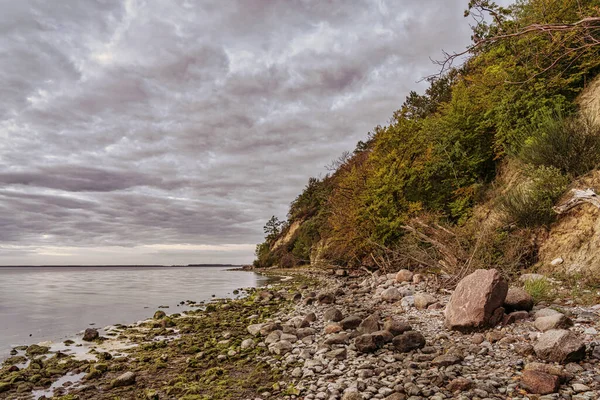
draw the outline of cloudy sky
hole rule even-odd
[[[60,0],[0,0],[0,265],[45,264],[172,264],[214,262],[251,263],[255,244],[262,240],[263,223],[273,214],[284,218],[289,204],[311,177],[325,173],[325,165],[363,138],[373,126],[385,123],[410,90],[423,90],[417,80],[436,71],[429,58],[440,58],[441,50],[460,50],[470,41],[469,21],[462,17],[467,0]]]

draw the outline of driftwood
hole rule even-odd
[[[589,203],[593,205],[598,208],[600,208],[600,198],[593,189],[589,188],[584,190],[576,189],[572,190],[573,194],[573,198],[568,201],[564,204],[559,206],[554,207],[554,209],[558,214],[562,214],[567,212],[572,209],[584,203]]]

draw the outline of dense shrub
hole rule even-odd
[[[528,168],[528,179],[509,190],[500,200],[500,206],[510,220],[521,227],[531,227],[549,224],[554,221],[556,214],[553,209],[554,204],[566,189],[569,180],[561,171],[554,167],[539,166],[539,167]]]
[[[553,167],[572,176],[578,176],[586,173],[600,165],[600,126],[589,117],[583,115],[568,118],[547,116],[542,123],[538,131],[528,138],[520,152],[520,159],[532,165]]]

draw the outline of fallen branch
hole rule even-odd
[[[589,188],[584,190],[577,189],[573,189],[572,192],[574,193],[573,198],[568,201],[564,204],[559,206],[554,207],[554,211],[559,214],[563,214],[576,207],[584,203],[589,203],[600,209],[600,198],[593,189]]]

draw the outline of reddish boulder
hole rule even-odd
[[[503,314],[503,309],[501,309],[508,291],[508,285],[496,269],[487,270],[479,269],[462,279],[457,286],[449,301],[445,311],[445,321],[447,328],[455,330],[466,331],[488,327],[493,325],[501,321]]]
[[[525,388],[525,389],[531,393],[544,395],[557,392],[560,386],[559,379],[557,376],[539,371],[531,370],[525,370],[522,375],[522,384]]]

